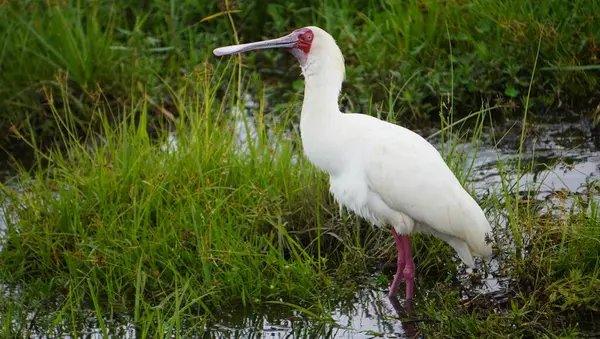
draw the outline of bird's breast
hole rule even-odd
[[[371,193],[368,186],[366,179],[360,171],[354,171],[350,170],[336,176],[330,176],[330,192],[333,196],[335,200],[340,206],[340,208],[345,208],[353,212],[375,225],[384,226],[385,220],[372,209]]]
[[[337,175],[346,169],[353,156],[341,141],[339,135],[329,130],[318,128],[306,128],[301,126],[301,136],[304,153],[312,164],[331,175]]]

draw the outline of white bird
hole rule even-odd
[[[416,232],[429,233],[443,240],[454,248],[464,263],[473,269],[473,255],[488,256],[493,252],[488,239],[492,231],[491,226],[481,208],[462,186],[437,150],[421,136],[403,127],[383,121],[368,115],[353,113],[342,113],[339,109],[338,100],[345,74],[344,58],[333,37],[319,27],[311,26],[295,30],[290,34],[280,38],[258,42],[218,48],[212,52],[218,56],[235,54],[253,50],[273,48],[284,48],[298,59],[305,79],[305,90],[301,114],[300,129],[304,152],[312,164],[330,175],[330,191],[337,203],[381,227],[391,226],[398,252],[397,270],[389,292],[390,297],[395,294],[403,277],[406,288],[406,300],[412,299],[414,284],[414,266],[408,234]]]

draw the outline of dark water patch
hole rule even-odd
[[[328,314],[330,318],[321,320],[308,318],[300,311],[291,311],[287,309],[264,309],[259,313],[237,312],[220,319],[224,322],[216,326],[212,325],[207,326],[213,336],[220,338],[241,337],[268,337],[285,338],[289,337],[354,338],[371,338],[375,337],[392,338],[409,338],[419,334],[418,323],[428,319],[411,318],[406,304],[402,304],[395,298],[387,298],[387,291],[372,289],[372,287],[363,287],[355,292],[351,297],[338,302],[338,306]]]
[[[423,337],[417,325],[432,319],[415,317],[411,310],[412,306],[399,302],[396,298],[388,299],[386,292],[366,287],[357,290],[351,297],[338,302],[339,306],[328,314],[300,310],[287,306],[275,304],[264,304],[259,308],[233,309],[229,311],[219,311],[210,315],[203,313],[182,317],[179,329],[173,328],[163,331],[167,337],[178,335],[188,338],[355,338],[419,338]],[[5,293],[0,307],[11,311],[0,316],[0,321],[5,322],[11,320],[14,332],[27,332],[30,338],[57,337],[71,336],[75,331],[88,338],[103,338],[102,322],[107,335],[122,338],[140,338],[145,331],[143,327],[136,326],[131,315],[115,312],[105,313],[100,322],[93,308],[78,310],[59,315],[54,310],[62,308],[66,300],[46,301],[44,308],[32,307],[20,303],[18,292]]]
[[[11,142],[0,147],[0,183],[7,180],[17,172],[17,166],[21,166],[25,168],[31,168],[36,160],[32,149],[27,144],[20,140],[14,139]]]

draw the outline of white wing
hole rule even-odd
[[[450,243],[454,240],[462,240],[477,254],[485,256],[491,254],[491,248],[486,242],[486,233],[491,233],[491,227],[480,207],[462,186],[436,149],[428,142],[416,133],[397,125],[391,124],[363,114],[349,114],[351,124],[358,124],[352,129],[361,131],[355,146],[366,161],[364,170],[372,190],[378,193],[390,208],[408,215],[416,221],[432,228],[434,234]]]

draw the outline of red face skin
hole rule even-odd
[[[305,28],[298,30],[300,34],[298,38],[298,43],[297,41],[296,47],[302,51],[306,54],[308,54],[311,48],[314,37],[312,30]]]
[[[305,28],[301,28],[296,31],[297,35],[297,41],[294,47],[288,49],[291,53],[293,55],[297,58],[302,65],[304,65],[306,61],[311,48],[314,37],[312,30]]]

